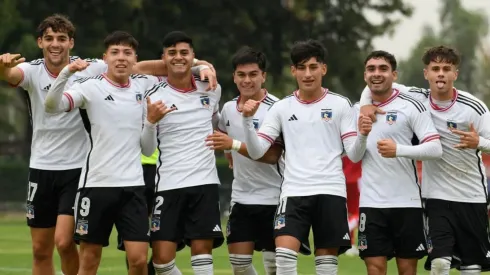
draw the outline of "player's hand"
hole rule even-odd
[[[207,87],[206,91],[215,90],[217,86],[217,75],[213,65],[210,63],[204,60],[198,60],[195,65],[197,66],[201,65],[205,65],[209,67],[210,68],[202,69],[200,72],[200,76],[201,80],[208,79],[209,83],[208,87]]]
[[[260,105],[260,101],[257,101],[249,99],[244,104],[242,108],[242,115],[245,117],[250,117],[254,115],[258,109]]]
[[[223,133],[218,131],[214,131],[213,134],[207,136],[205,140],[208,147],[213,150],[230,150],[232,149],[233,139],[232,139],[227,135]]]
[[[396,148],[397,146],[395,142],[391,139],[380,139],[382,140],[378,140],[377,145],[378,151],[380,155],[386,158],[395,158],[396,156]]]
[[[372,128],[372,119],[369,117],[362,114],[360,114],[358,121],[358,127],[359,131],[363,136],[367,136],[370,132]]]
[[[147,105],[147,119],[150,123],[154,124],[158,122],[167,114],[175,110],[177,109],[175,107],[169,108],[160,100],[156,101],[157,102],[152,103],[150,97],[146,97]]]
[[[360,108],[360,114],[361,114],[368,117],[373,121],[371,122],[376,122],[376,114],[383,114],[387,113],[385,112],[379,108],[373,105],[365,105]]]
[[[14,54],[7,53],[0,55],[0,68],[12,68],[26,61],[26,59],[19,54]]]
[[[230,153],[225,153],[224,155],[227,160],[228,160],[229,168],[229,169],[233,169],[233,161],[232,154]]]
[[[68,70],[69,68],[70,73],[74,73],[76,72],[85,70],[85,69],[91,64],[86,61],[81,59],[76,59],[76,60],[72,62],[68,65]]]
[[[460,143],[455,145],[454,147],[456,148],[463,149],[477,149],[479,142],[479,135],[474,127],[473,123],[470,123],[468,132],[466,132],[459,130],[455,129],[451,130],[452,132],[453,133],[460,136]]]

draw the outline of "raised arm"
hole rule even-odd
[[[64,67],[58,76],[53,83],[47,94],[44,104],[46,112],[51,113],[56,113],[67,112],[82,106],[84,102],[83,92],[80,88],[80,84],[74,84],[69,90],[65,91],[65,87],[68,80],[75,72],[85,70],[89,65],[89,63],[81,59],[77,59],[77,60]]]
[[[24,74],[21,68],[16,66],[26,61],[23,57],[19,54],[11,54],[8,53],[0,55],[0,80],[4,80],[13,86],[18,86],[22,82]]]
[[[345,107],[341,117],[340,128],[341,137],[345,151],[347,156],[352,162],[356,163],[360,161],[363,157],[365,153],[366,149],[367,136],[371,130],[372,126],[372,120],[369,118],[361,115],[358,119],[355,109],[349,105]],[[356,121],[358,125],[356,128]]]

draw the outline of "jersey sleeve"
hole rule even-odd
[[[221,97],[221,85],[220,87],[219,83],[214,91],[210,91],[211,93],[215,93],[216,95],[216,103],[213,110],[213,114],[217,114],[219,111],[219,104]]]
[[[79,108],[85,109],[86,108],[87,94],[87,87],[88,85],[81,84],[79,83],[75,83],[71,88],[63,93],[63,97],[67,99],[69,104],[69,109],[66,111],[70,111],[74,109]]]
[[[24,89],[25,90],[30,90],[32,85],[32,77],[33,73],[34,65],[31,64],[27,62],[23,62],[15,67],[15,68],[19,69],[22,75],[20,82],[16,83],[10,83],[10,86],[15,87],[20,87]]]
[[[475,121],[474,127],[478,134],[480,138],[478,146],[478,149],[487,153],[489,153],[490,151],[490,113],[487,106],[486,105],[482,103],[484,111],[485,112],[481,115],[477,116],[474,121]]]
[[[355,108],[350,106],[352,105],[346,103],[346,105],[344,108],[340,118],[340,129],[341,139],[343,140],[349,137],[358,135],[357,134],[357,130],[356,123],[357,125],[356,113]]]
[[[398,83],[394,83],[393,82],[392,87],[402,93],[407,94],[413,97],[423,103],[427,102],[429,99],[429,92],[427,89],[415,87],[406,86],[402,84]]]
[[[97,75],[102,74],[106,72],[108,67],[104,60],[98,59],[89,58],[83,60],[87,61],[90,65],[86,68],[86,72],[89,74],[87,75]]]
[[[415,110],[412,111],[410,119],[410,125],[414,133],[417,137],[420,144],[422,144],[430,141],[439,139],[440,137],[435,127],[431,117],[430,113],[423,105],[423,104],[417,101],[415,102],[416,106]]]
[[[276,139],[281,135],[282,131],[280,113],[278,104],[273,104],[267,113],[261,126],[257,134],[259,137],[267,141],[272,144],[273,144]]]
[[[227,134],[226,123],[226,104],[221,111],[221,112],[218,123],[217,128],[217,130],[226,134]]]

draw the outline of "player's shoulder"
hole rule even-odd
[[[44,65],[45,60],[43,59],[45,58],[38,58],[40,59],[36,59],[29,62],[26,62],[22,63],[22,64],[34,66]]]
[[[356,111],[360,111],[360,106],[361,108],[359,100],[357,103],[356,101],[353,105],[353,107]]]
[[[263,100],[262,101],[263,104],[270,106],[274,105],[276,102],[280,101],[280,99],[274,95],[268,92],[267,92]]]
[[[334,92],[330,90],[326,89],[327,93],[326,97],[324,98],[329,98],[326,100],[335,100],[337,101],[336,104],[345,104],[349,106],[350,107],[354,106],[353,105],[349,98],[345,96]]]
[[[412,96],[411,95],[399,92],[396,96],[396,99],[402,102],[406,102],[408,107],[409,108],[420,113],[424,112],[427,110],[424,104],[419,100]]]
[[[238,98],[240,97],[236,97],[224,103],[222,108],[222,112],[225,111],[229,110],[231,108],[236,108],[237,102],[238,104]]]
[[[163,90],[169,86],[169,85],[165,78],[164,80],[161,81],[155,84],[146,91],[145,92],[144,96],[145,98],[149,96],[151,96],[150,97],[154,95],[159,91]]]
[[[488,112],[488,108],[486,104],[482,101],[473,95],[468,92],[460,90],[457,90],[458,94],[456,100],[457,103],[465,106],[469,109],[474,111],[475,112],[480,116]]]
[[[394,88],[403,93],[403,92],[407,92],[424,96],[426,98],[428,98],[430,94],[430,90],[428,89],[412,86],[405,86],[400,84],[394,83],[393,86]]]
[[[101,74],[97,75],[88,77],[83,77],[79,78],[74,81],[74,84],[89,85],[90,85],[94,83],[101,83],[104,78],[105,77]]]

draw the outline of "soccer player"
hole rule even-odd
[[[78,58],[69,56],[74,44],[75,26],[63,15],[54,15],[46,18],[37,26],[38,44],[43,53],[43,58],[28,63],[18,54],[0,54],[0,78],[15,87],[21,87],[28,92],[28,105],[33,131],[31,150],[29,180],[26,212],[27,222],[31,232],[33,256],[33,274],[50,274],[54,273],[53,258],[53,250],[55,245],[61,258],[61,268],[65,275],[76,275],[78,270],[78,253],[73,238],[74,225],[73,216],[73,205],[80,175],[89,141],[82,125],[82,121],[78,112],[55,114],[45,114],[44,109],[44,98],[62,68]],[[67,88],[72,85],[74,79],[97,75],[107,71],[107,66],[102,60],[86,59],[91,65],[83,71],[77,72],[67,84]],[[166,66],[160,61],[144,61],[135,64],[134,72],[161,75],[166,75]],[[210,84],[215,85],[215,73],[204,69],[200,72],[210,79]],[[198,61],[199,65],[205,64]]]
[[[280,187],[282,180],[281,173],[284,163],[281,159],[283,143],[278,140],[269,150],[268,155],[259,160],[266,163],[262,163],[252,160],[248,156],[246,146],[241,142],[244,138],[244,131],[241,121],[241,110],[244,103],[250,98],[262,103],[254,117],[255,129],[259,128],[269,108],[279,99],[262,87],[266,77],[267,60],[264,53],[248,47],[244,47],[237,52],[232,59],[233,79],[240,93],[238,97],[224,104],[218,125],[218,130],[223,133],[215,133],[207,138],[208,146],[215,150],[231,150],[233,165],[234,180],[232,184],[231,209],[226,231],[229,255],[234,274],[241,275],[256,275],[257,273],[252,264],[252,258],[254,251],[263,251],[263,261],[266,274],[276,274],[275,261],[275,249],[272,224],[279,199]]]
[[[155,125],[157,134],[145,131],[153,141],[153,147],[144,149],[148,153],[152,153],[158,143],[159,156],[156,184],[157,188],[151,221],[151,237],[155,270],[158,275],[173,275],[181,273],[175,265],[175,259],[178,244],[184,239],[191,249],[191,263],[195,274],[213,274],[213,266],[212,249],[221,246],[224,240],[221,227],[219,203],[219,185],[214,152],[206,147],[205,138],[211,134],[219,119],[219,102],[221,94],[220,86],[214,91],[206,92],[207,84],[192,76],[190,69],[194,55],[192,39],[183,32],[175,31],[166,35],[163,40],[164,58],[168,68],[168,78],[144,93],[153,101],[161,100],[168,106],[177,109]]]
[[[368,55],[365,61],[364,78],[371,92],[371,97],[374,105],[383,109],[387,114],[378,114],[376,123],[374,123],[367,139],[367,147],[362,162],[362,186],[360,194],[360,215],[358,239],[360,256],[366,263],[368,275],[387,274],[387,261],[395,256],[399,274],[416,274],[418,260],[426,255],[426,245],[422,205],[416,169],[415,160],[434,160],[442,158],[442,149],[438,134],[431,119],[430,113],[422,103],[409,95],[403,94],[392,88],[392,83],[397,77],[397,62],[393,55],[384,51],[374,51]],[[412,140],[415,135],[421,143],[417,145],[412,145]]]
[[[355,162],[359,161],[364,153],[367,131],[372,123],[369,118],[361,118],[359,127],[361,135],[357,135],[353,107],[346,97],[336,94],[321,86],[322,80],[327,71],[326,60],[326,50],[318,41],[310,40],[295,43],[291,51],[291,70],[298,83],[299,89],[289,96],[277,102],[270,108],[257,134],[255,129],[253,117],[261,103],[253,100],[247,100],[242,109],[243,121],[248,154],[254,159],[260,159],[281,134],[285,143],[285,164],[284,180],[281,187],[280,202],[277,210],[274,224],[275,234],[277,274],[286,275],[297,274],[297,256],[302,240],[307,238],[311,228],[313,229],[315,249],[316,274],[337,274],[337,256],[350,248],[350,239],[347,219],[345,178],[342,169],[341,155],[345,150],[350,159]]]
[[[109,66],[106,74],[75,80],[75,84],[63,92],[65,86],[75,72],[83,70],[89,65],[84,60],[78,60],[65,67],[55,81],[45,100],[45,110],[50,113],[69,112],[78,108],[90,141],[90,146],[82,171],[75,203],[76,226],[75,239],[80,242],[80,262],[79,275],[96,274],[101,257],[103,246],[107,246],[114,223],[124,242],[129,264],[129,274],[146,274],[146,257],[148,246],[148,235],[149,229],[142,167],[140,161],[141,147],[145,145],[142,139],[141,128],[143,124],[143,92],[160,80],[156,77],[141,75],[131,75],[132,68],[136,62],[136,51],[139,44],[129,33],[117,31],[108,36],[104,42],[105,47],[104,60]],[[161,102],[148,105],[148,121],[154,123],[165,114],[174,109],[165,107]]]
[[[425,268],[435,275],[448,275],[451,267],[458,267],[462,274],[480,274],[481,270],[488,270],[490,262],[490,243],[488,239],[487,193],[481,152],[490,152],[490,116],[487,106],[469,93],[456,89],[453,83],[457,79],[460,57],[456,50],[443,46],[437,46],[426,51],[422,58],[424,65],[424,76],[429,81],[430,90],[404,86],[394,83],[393,87],[401,92],[417,97],[431,113],[432,119],[439,134],[443,150],[443,158],[436,160],[424,161],[422,169],[422,197],[426,199],[425,208],[428,219],[428,249],[429,255]],[[369,91],[364,90],[360,105],[371,105]],[[362,111],[366,115],[372,115],[375,108],[365,106]]]

